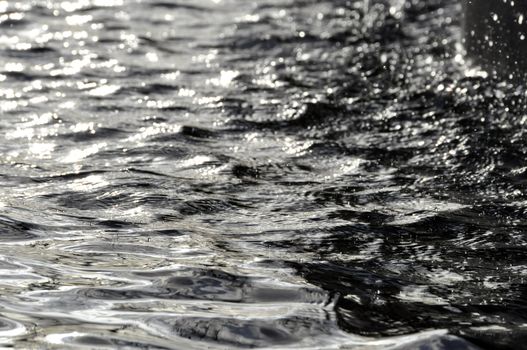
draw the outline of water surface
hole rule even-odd
[[[45,349],[230,349],[237,348],[366,349],[411,349],[427,345],[439,348],[482,349],[522,349],[527,345],[527,222],[527,150],[525,90],[490,77],[463,60],[460,33],[460,5],[455,0],[372,0],[367,11],[363,0],[216,0],[170,1],[140,0],[14,1],[0,1],[0,281],[0,343],[5,347]]]

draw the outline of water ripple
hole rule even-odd
[[[524,349],[527,318],[526,284],[526,96],[525,89],[486,75],[464,59],[460,47],[460,5],[454,0],[406,1],[392,0],[352,1],[276,0],[170,1],[111,0],[29,1],[0,1],[0,129],[0,345],[14,348],[129,349],[227,349],[235,348],[356,349]]]

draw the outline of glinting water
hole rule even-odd
[[[226,349],[246,348],[305,349],[525,349],[527,345],[527,133],[526,91],[522,88],[490,76],[464,58],[460,30],[461,6],[457,0],[371,0],[367,7],[365,0],[70,0],[0,0],[0,346],[21,349]]]

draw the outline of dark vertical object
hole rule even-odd
[[[468,56],[490,73],[501,75],[518,81],[527,82],[527,0],[462,0],[463,4],[464,17],[465,44]]]

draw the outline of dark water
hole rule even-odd
[[[219,0],[169,1],[141,0],[10,1],[0,1],[0,157],[0,344],[22,349],[231,349],[235,348],[360,349],[527,349],[527,143],[526,90],[490,78],[464,60],[460,43],[460,6],[456,0],[372,0],[366,15],[363,0]]]

